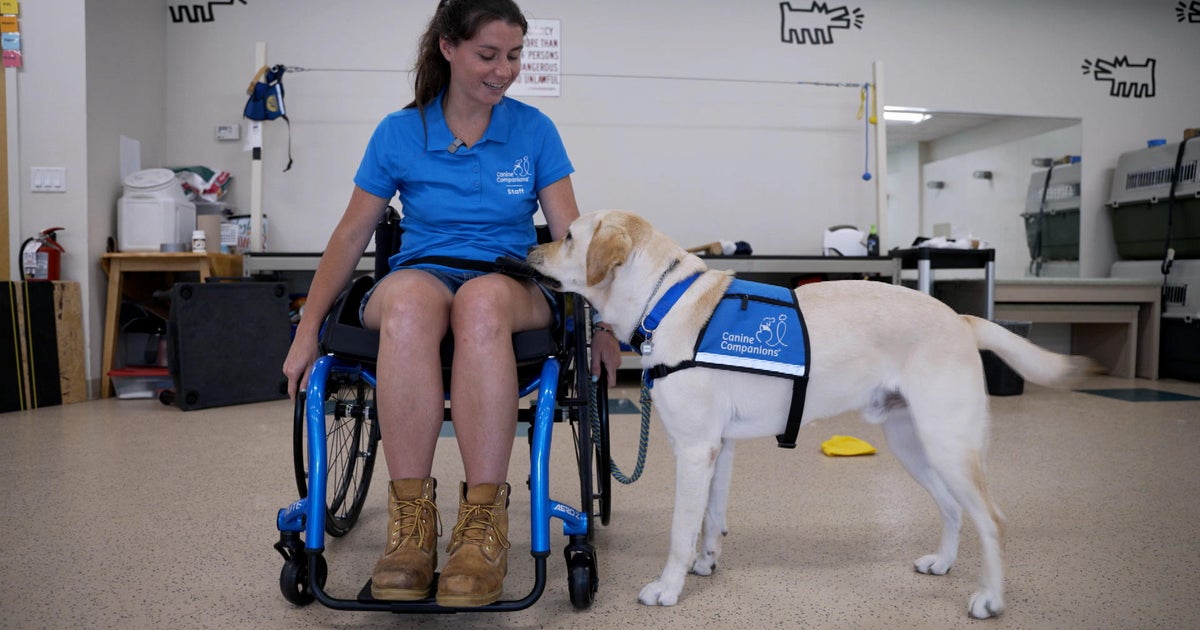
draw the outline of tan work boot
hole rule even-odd
[[[371,593],[376,599],[409,601],[429,598],[437,559],[437,540],[441,533],[440,515],[436,505],[436,480],[432,478],[392,480],[389,486],[389,512],[390,518],[386,551],[374,566]]]
[[[507,538],[508,524],[507,510],[510,486],[506,484],[482,484],[468,488],[462,484],[458,522],[454,529],[447,550],[451,555],[439,579],[436,600],[439,605],[450,607],[474,607],[487,605],[499,599],[507,569],[507,551],[510,545]]]

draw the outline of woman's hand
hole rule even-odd
[[[297,393],[306,389],[310,372],[319,355],[317,340],[312,336],[298,334],[293,341],[283,365],[282,371],[288,380],[288,394],[291,399],[295,400]]]
[[[594,378],[598,378],[603,370],[607,372],[609,386],[615,385],[616,381],[617,370],[622,363],[620,344],[610,327],[606,324],[599,324],[594,326],[592,335],[591,374]]]

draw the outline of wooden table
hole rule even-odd
[[[878,275],[888,277],[894,285],[900,281],[900,262],[891,256],[793,256],[771,255],[750,255],[746,256],[700,256],[710,269],[730,270],[747,279],[792,287],[791,282],[796,276],[814,274]]]
[[[202,282],[211,276],[233,277],[242,275],[242,255],[211,253],[198,253],[121,252],[103,254],[99,262],[109,277],[104,325],[104,340],[101,371],[101,398],[113,396],[113,390],[109,372],[113,370],[120,323],[120,309],[123,296],[124,274],[138,272],[197,272]]]
[[[1106,341],[1092,335],[1077,336],[1073,331],[1073,345],[1086,354],[1091,345],[1108,355],[1107,366],[1118,376],[1157,379],[1159,370],[1161,303],[1161,281],[1115,278],[1027,278],[996,281],[995,298],[999,314],[1016,319],[1077,324],[1082,327],[1108,325],[1120,332]],[[1136,309],[1136,315],[1127,315],[1122,306]],[[1112,346],[1106,350],[1101,346]]]

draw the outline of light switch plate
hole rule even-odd
[[[215,136],[218,141],[235,141],[240,139],[240,123],[226,123],[224,124],[218,124],[215,129]]]
[[[41,192],[66,192],[65,167],[32,167],[31,172],[31,191],[36,193]]]

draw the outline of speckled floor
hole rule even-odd
[[[1052,391],[1029,385],[1022,396],[993,398],[994,429],[990,461],[992,493],[1007,515],[1008,611],[998,620],[972,623],[965,610],[979,567],[974,529],[965,527],[959,563],[946,577],[915,574],[911,562],[934,548],[939,523],[931,501],[884,448],[872,457],[832,459],[819,454],[819,443],[834,434],[849,434],[885,447],[880,429],[847,414],[803,429],[797,451],[782,451],[767,440],[739,444],[725,553],[713,577],[689,576],[680,603],[671,609],[639,606],[635,594],[661,570],[669,525],[673,463],[661,425],[652,426],[650,458],[642,481],[615,489],[613,521],[597,535],[601,585],[593,608],[577,613],[568,602],[560,529],[554,524],[547,591],[529,610],[498,615],[400,616],[293,607],[280,594],[275,511],[295,499],[290,450],[291,404],[276,402],[184,413],[150,400],[104,400],[0,416],[0,628],[255,628],[360,627],[533,628],[958,628],[977,623],[996,628],[1200,628],[1200,401],[1128,402],[1086,393]],[[354,597],[381,549],[386,520],[384,483],[377,483],[357,529],[328,543],[330,593]],[[532,586],[527,493],[514,482],[511,570],[505,595],[520,597]],[[577,476],[568,430],[555,434],[552,495],[575,505]],[[613,457],[628,471],[636,457],[637,416],[613,416]],[[1095,378],[1087,388],[1146,388],[1200,396],[1200,383]],[[435,471],[445,488],[456,485],[461,472],[453,444],[444,439]],[[527,448],[516,441],[511,479],[521,481],[528,472]],[[443,497],[442,511],[448,519],[456,507]],[[637,399],[633,390],[614,394]]]

